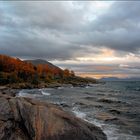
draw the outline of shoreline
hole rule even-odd
[[[79,88],[65,87],[59,88],[59,87],[47,89],[48,88],[40,89],[30,89],[24,90],[23,88],[23,96],[18,96],[16,97],[31,98],[36,99],[41,101],[50,102],[56,105],[57,106],[62,107],[63,110],[70,112],[72,111],[72,115],[76,110],[76,114],[73,114],[79,117],[83,117],[85,118],[80,118],[86,120],[100,127],[107,136],[108,139],[111,140],[111,138],[115,137],[116,139],[124,137],[125,140],[128,136],[128,138],[137,139],[140,137],[136,133],[140,130],[134,130],[135,124],[137,128],[137,126],[134,121],[134,127],[129,126],[130,124],[126,121],[129,121],[127,117],[125,113],[126,113],[130,110],[125,110],[122,112],[125,107],[131,107],[129,106],[131,105],[126,102],[130,100],[122,101],[121,99],[115,100],[112,97],[121,95],[121,90],[116,89],[111,87],[111,83],[106,83],[106,85],[102,84],[96,84],[91,87]],[[9,90],[10,94],[15,91],[18,93],[19,89],[8,89],[5,91],[5,95]],[[131,128],[131,133],[129,132],[130,130],[126,129],[125,125],[123,124],[129,125],[127,126]],[[120,111],[120,108],[114,108],[111,106],[121,106],[123,107]],[[100,112],[100,111],[96,114],[97,109],[102,109],[105,110]],[[136,85],[134,89],[134,91],[138,91],[138,87]],[[120,129],[116,128],[121,126],[123,130],[119,132],[119,130]],[[128,113],[128,117],[132,117],[130,116],[133,115],[133,112],[130,113],[132,114]],[[127,120],[122,120],[122,122],[120,117],[123,117]],[[6,90],[6,87],[0,87],[0,89],[4,89]],[[94,106],[95,107],[93,111],[91,110]],[[109,93],[105,93],[107,92],[109,87]],[[128,100],[130,95],[131,94],[128,94]],[[77,100],[73,100],[74,97]],[[93,92],[96,91],[100,93]],[[65,94],[67,93],[72,93],[70,94]],[[68,86],[72,86],[70,85],[65,85]],[[116,83],[113,84],[116,85]],[[71,99],[71,101],[68,100]],[[105,89],[103,88],[106,87]],[[43,91],[44,93],[41,92]],[[88,107],[87,109],[85,108]]]
[[[44,83],[39,85],[35,85],[28,83],[16,83],[4,85],[0,85],[0,92],[2,92],[2,94],[5,94],[15,97],[17,93],[18,92],[23,89],[39,89],[48,88],[52,88],[67,87],[84,87],[82,88],[88,87],[86,86],[92,87],[93,84],[99,84],[102,82],[98,82],[96,83],[81,83],[83,84],[79,83],[75,84],[63,83],[51,83],[47,84],[49,83],[44,84]]]
[[[86,83],[85,82],[79,83],[81,82],[77,83],[79,82],[71,83],[61,83],[57,82],[47,83],[43,83],[42,81],[42,83],[35,85],[36,84],[26,83],[17,83],[2,85],[0,85],[0,90],[9,89],[30,89],[39,88],[37,89],[44,88],[51,88],[66,87],[81,87],[92,86],[94,84],[99,84],[103,82],[98,82],[94,83],[90,82]]]
[[[59,88],[54,88],[46,89],[48,88],[40,89],[32,89],[22,90],[20,95],[26,97],[32,98],[39,99],[51,102],[61,107],[65,110],[71,112],[76,111],[76,115],[77,115],[84,118],[81,119],[85,119],[94,124],[100,127],[104,131],[107,136],[109,140],[113,140],[111,138],[115,137],[116,139],[120,139],[122,138],[127,139],[127,137],[133,139],[138,140],[139,136],[138,131],[139,133],[139,130],[136,122],[137,122],[138,117],[139,113],[137,112],[136,116],[132,115],[135,113],[135,108],[138,112],[138,107],[135,107],[133,111],[131,111],[131,108],[136,103],[134,99],[134,104],[133,103],[131,107],[131,100],[129,102],[129,98],[132,94],[127,94],[126,92],[126,98],[124,101],[124,95],[121,94],[124,90],[127,85],[131,85],[133,83],[130,83],[126,85],[122,86],[122,83],[120,83],[121,87],[119,86],[114,82],[115,83],[98,84],[94,85],[91,87],[82,88],[78,87],[69,88],[65,87]],[[133,88],[124,91],[132,92],[131,89],[135,92],[133,93],[138,92],[139,88],[137,87],[138,85]],[[130,116],[134,116],[135,120],[131,120]],[[133,126],[131,128],[131,124],[130,125],[129,121],[132,121]],[[134,93],[132,96],[137,97]],[[118,129],[118,127],[121,127],[121,130]],[[101,125],[97,125],[99,123]]]
[[[1,109],[0,118],[0,125],[0,129],[2,135],[0,135],[0,139],[5,138],[9,139],[14,137],[15,139],[19,138],[22,140],[34,140],[36,139],[41,140],[45,139],[54,140],[63,140],[61,139],[69,140],[73,139],[74,140],[80,139],[81,140],[107,140],[106,136],[100,128],[79,118],[78,118],[74,115],[68,113],[58,106],[51,103],[40,101],[34,99],[22,97],[13,97],[11,93],[7,94],[7,93],[2,94],[1,92],[0,95],[0,111]],[[36,113],[36,109],[38,110],[39,116]],[[7,129],[6,132],[1,130],[5,130],[3,129]],[[10,125],[8,128],[6,126]],[[9,122],[10,120],[10,124],[8,124]],[[22,124],[22,126],[18,126]]]

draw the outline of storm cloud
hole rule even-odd
[[[129,69],[133,71],[133,67],[128,67],[127,70],[119,66],[121,63],[126,66],[129,62],[129,58],[133,58],[135,63],[137,63],[136,68],[140,63],[138,62],[140,59],[140,11],[139,13],[140,5],[140,1],[130,2],[131,1],[125,2],[112,2],[114,1],[106,2],[97,2],[93,1],[85,2],[74,2],[69,1],[63,2],[51,2],[47,1],[37,2],[12,2],[8,1],[6,2],[0,2],[0,53],[18,57],[23,58],[43,58],[52,61],[58,60],[61,62],[58,64],[66,68],[67,64],[59,64],[63,61],[71,60],[81,63],[81,58],[86,59],[86,64],[89,60],[85,57],[97,57],[97,58],[103,54],[106,58],[106,51],[103,50],[114,52],[110,54],[114,57],[118,57],[115,60],[122,57],[128,59],[124,62],[118,61],[113,61],[114,65],[116,65],[114,72],[116,71],[119,73],[126,71],[129,73]],[[85,68],[83,65],[79,68],[73,67],[77,70],[83,72]],[[89,72],[94,72],[98,67],[94,67]],[[103,61],[102,64],[109,63]],[[93,62],[96,62],[96,58]],[[94,64],[90,64],[91,66]],[[96,70],[100,71],[99,69]]]

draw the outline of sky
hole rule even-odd
[[[47,60],[63,68],[68,68],[74,70],[76,74],[85,77],[93,77],[97,78],[106,77],[118,77],[122,78],[129,77],[140,77],[140,5],[140,1],[51,1],[53,2],[45,1],[34,1],[30,2],[24,1],[20,2],[16,1],[0,1],[0,54],[4,54],[25,59],[34,59],[39,58]]]

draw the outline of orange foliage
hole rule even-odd
[[[22,79],[24,81],[29,81],[33,79],[35,77],[43,78],[48,79],[60,79],[65,78],[70,76],[74,76],[74,72],[72,70],[71,73],[68,69],[62,70],[59,68],[50,67],[46,64],[40,64],[36,66],[35,66],[32,64],[21,60],[17,58],[13,58],[5,55],[0,55],[0,72],[3,73],[8,73],[12,75],[11,77],[17,77],[14,79]]]

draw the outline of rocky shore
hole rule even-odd
[[[11,94],[4,93],[0,93],[0,140],[107,140],[106,136],[99,127],[84,121],[72,115],[67,112],[65,112],[59,107],[50,103],[43,102],[33,99],[26,98],[20,97],[15,97]]]
[[[36,85],[29,83],[15,83],[4,85],[6,88],[17,89],[27,89],[42,88],[50,88],[65,87],[73,87],[71,86],[76,87],[84,87],[92,85],[90,84],[94,84],[96,83],[90,83],[78,82],[68,83],[70,82],[66,83],[59,83],[55,82],[49,83],[42,83],[44,82],[41,83]],[[96,82],[97,85],[98,82]]]

